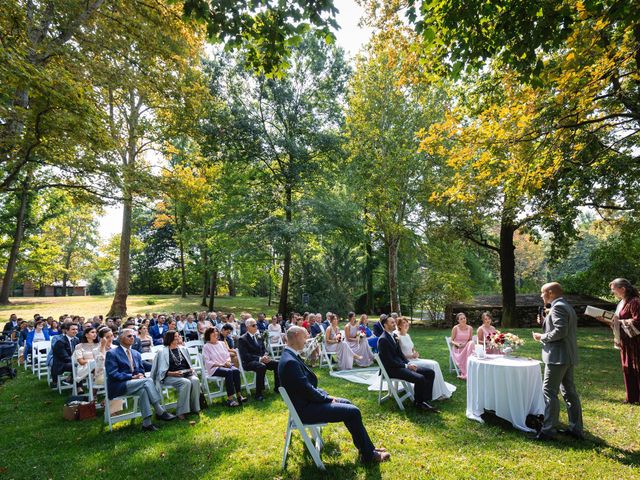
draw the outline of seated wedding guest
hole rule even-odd
[[[184,331],[186,323],[186,317],[183,315],[179,315],[179,317],[176,324],[176,331],[182,335],[184,338],[185,336]]]
[[[49,333],[50,337],[56,335],[60,335],[61,333],[61,329],[60,331],[58,322],[52,319],[50,328],[49,329]]]
[[[294,326],[287,331],[288,344],[283,353],[278,370],[282,379],[282,386],[287,392],[295,409],[303,423],[312,424],[328,422],[344,422],[352,437],[354,443],[360,454],[361,461],[365,463],[379,463],[390,459],[390,454],[384,449],[376,449],[373,444],[363,424],[360,410],[346,399],[331,397],[323,390],[318,388],[318,381],[316,376],[304,363],[299,356],[305,345],[307,333],[303,328]]]
[[[186,318],[184,325],[184,335],[187,341],[198,340],[198,325],[193,314],[189,314]]]
[[[316,338],[315,337],[323,332],[323,330],[321,327],[321,319],[320,315],[310,314],[309,319],[310,326],[309,331],[312,338]]]
[[[26,327],[20,330],[19,341],[19,345],[23,347],[24,347],[27,339],[28,334],[34,330],[34,322],[33,321],[29,321],[25,322],[25,326]],[[25,359],[26,357],[28,355],[25,355]]]
[[[166,322],[166,323],[168,331],[174,330],[172,331],[177,331],[177,321],[173,318]]]
[[[322,321],[322,325],[323,325],[325,330],[329,328],[331,316],[332,314],[331,312],[327,312],[324,321]]]
[[[47,365],[51,370],[53,363],[53,349],[56,342],[62,339],[66,338],[66,334],[69,324],[65,323],[60,323],[60,334],[50,337],[51,347],[47,355]]]
[[[76,346],[80,342],[76,336],[78,329],[77,324],[73,323],[67,326],[66,333],[56,337],[61,337],[52,347],[52,364],[51,373],[53,385],[56,385],[59,376],[64,372],[72,372],[72,356]]]
[[[250,319],[246,321],[247,333],[239,338],[238,347],[244,369],[248,371],[252,371],[256,372],[256,400],[260,401],[264,400],[263,393],[265,385],[265,375],[267,370],[272,370],[274,373],[274,392],[277,393],[279,385],[278,368],[278,362],[272,359],[267,355],[262,339],[258,338],[258,333],[255,319]]]
[[[431,412],[437,410],[428,403],[433,397],[433,386],[435,375],[433,370],[410,364],[409,360],[406,358],[401,349],[399,338],[393,333],[396,329],[396,321],[394,317],[390,316],[385,318],[383,325],[386,331],[379,337],[378,347],[380,360],[384,367],[388,375],[392,378],[402,379],[414,384],[414,403],[415,407],[421,410]]]
[[[168,421],[175,419],[175,416],[166,411],[161,402],[162,398],[156,387],[153,379],[145,377],[144,369],[142,365],[140,353],[131,349],[135,333],[130,329],[124,329],[121,333],[119,338],[120,346],[106,353],[105,368],[107,378],[108,398],[112,399],[125,395],[136,395],[140,397],[138,402],[143,419],[142,430],[154,431],[159,429],[151,420],[153,406],[158,419]]]
[[[165,315],[159,315],[157,319],[157,323],[151,327],[150,326],[149,332],[153,339],[154,345],[162,345],[163,341],[164,334],[169,330],[165,322]]]
[[[90,362],[95,361],[100,349],[100,345],[97,340],[98,334],[97,330],[92,326],[84,329],[83,334],[78,345],[76,345],[73,355],[74,360],[77,362],[78,366],[76,370],[76,381],[79,382],[87,377],[90,372]]]
[[[250,314],[246,312],[242,312],[240,317],[239,326],[240,327],[239,331],[239,335],[243,335],[246,331],[246,327],[245,322],[250,318],[252,318]]]
[[[490,339],[487,337],[496,333],[496,328],[492,324],[492,318],[490,312],[486,311],[487,312],[483,312],[481,317],[482,325],[478,328],[477,333],[477,344],[485,346],[485,352],[488,354],[499,354],[501,353],[499,349],[493,348],[490,345]]]
[[[25,341],[25,345],[24,358],[33,361],[32,357],[32,347],[33,343],[43,341],[49,341],[50,339],[49,329],[45,327],[46,323],[42,320],[37,320],[35,323],[34,329],[28,333]]]
[[[198,317],[197,328],[199,336],[202,337],[207,328],[209,328],[213,326],[211,322],[206,316],[205,312],[199,312]]]
[[[19,329],[19,324],[18,319],[16,314],[11,314],[8,322],[6,323],[5,324],[3,328],[3,332],[6,336],[10,336],[11,332],[16,331]]]
[[[271,321],[267,329],[269,335],[269,339],[271,343],[284,343],[286,337],[284,333],[282,332],[282,328],[278,320],[277,316],[272,316]]]
[[[374,360],[373,354],[370,348],[366,337],[362,337],[357,321],[356,316],[354,312],[349,312],[348,317],[348,322],[345,328],[345,337],[347,343],[353,352],[356,364],[361,367],[367,367],[373,364]]]
[[[235,347],[235,343],[232,337],[233,330],[233,326],[230,324],[224,324],[222,328],[220,329],[221,339],[224,340],[230,349],[234,349]]]
[[[137,337],[139,341],[140,349],[140,353],[146,353],[150,352],[153,344],[153,339],[149,333],[147,324],[143,323],[139,328]]]
[[[330,324],[328,328],[325,332],[325,343],[327,352],[335,352],[339,370],[349,370],[353,368],[353,363],[355,355],[349,346],[342,337],[338,324],[338,317],[334,314],[330,314]]]
[[[376,350],[378,339],[378,337],[374,335],[372,331],[369,327],[368,322],[369,322],[367,314],[362,314],[359,321],[359,325],[360,331],[364,332],[367,338],[367,343],[368,341],[370,348],[374,351],[378,351]]]
[[[304,312],[304,313],[300,322],[299,321],[299,325],[306,329],[308,333],[309,332],[310,334],[310,327],[309,316],[309,312]]]
[[[232,362],[228,347],[224,343],[219,341],[219,331],[214,327],[210,327],[205,331],[203,352],[204,366],[208,376],[224,377],[227,396],[227,406],[232,407],[236,407],[246,400],[241,394],[241,381],[239,369],[232,365]]]
[[[429,369],[434,371],[434,381],[432,389],[432,399],[450,398],[456,387],[445,382],[439,365],[437,361],[419,358],[419,354],[415,348],[411,337],[408,332],[410,327],[410,323],[406,318],[402,316],[398,318],[396,326],[396,332],[401,351],[408,361],[408,363],[424,368]]]
[[[267,330],[268,326],[268,324],[266,320],[266,317],[264,313],[259,313],[258,316],[257,321],[257,325],[259,332],[263,332]]]
[[[378,339],[384,332],[383,323],[388,316],[385,314],[381,314],[378,321],[373,325],[373,333],[374,337],[368,340],[371,347],[373,351],[377,351],[377,347]]]
[[[174,388],[178,396],[176,414],[178,419],[183,420],[188,413],[198,413],[200,409],[199,397],[200,393],[200,382],[192,367],[188,350],[181,343],[181,336],[176,330],[169,330],[165,335],[163,341],[164,348],[158,352],[154,360],[151,372],[151,377],[156,384]]]
[[[465,313],[459,312],[456,317],[458,324],[454,326],[451,333],[452,353],[453,359],[460,371],[459,379],[466,379],[467,373],[467,359],[475,351],[475,346],[473,340],[473,327],[467,324],[467,319]]]
[[[95,380],[95,384],[100,386],[104,384],[104,371],[106,356],[107,352],[114,348],[113,343],[114,335],[112,330],[105,326],[101,326],[98,330],[99,347],[95,357],[96,365],[94,374]]]
[[[142,347],[141,342],[134,327],[135,326],[133,321],[128,321],[124,324],[123,328],[132,329],[134,332],[134,341],[131,347],[132,349],[142,353]],[[114,345],[119,346],[119,339],[115,338],[113,342]],[[146,364],[148,363],[143,361],[143,366],[144,364],[147,369],[148,372],[151,366]]]

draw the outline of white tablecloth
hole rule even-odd
[[[482,422],[481,415],[487,410],[495,411],[496,415],[511,422],[513,426],[521,430],[529,432],[534,431],[526,426],[525,421],[528,414],[540,415],[544,413],[544,403],[540,362],[516,357],[506,357],[498,355],[487,355],[486,359],[480,359],[474,356],[469,357],[467,367],[467,405],[466,416],[470,419]]]

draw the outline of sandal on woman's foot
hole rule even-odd
[[[226,404],[227,404],[228,407],[238,407],[239,405],[239,403],[235,400],[227,400]]]

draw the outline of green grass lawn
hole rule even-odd
[[[393,402],[377,405],[377,395],[361,385],[346,382],[330,377],[326,369],[319,371],[320,384],[331,394],[348,398],[361,408],[366,426],[375,444],[385,446],[392,454],[392,462],[366,468],[356,462],[357,455],[347,431],[341,424],[331,424],[324,432],[326,446],[322,456],[328,470],[325,475],[316,470],[298,435],[294,434],[287,471],[283,472],[280,467],[287,414],[283,403],[272,393],[263,404],[251,402],[239,409],[228,409],[219,404],[203,411],[195,426],[183,423],[162,424],[159,432],[143,433],[139,425],[119,424],[112,434],[105,429],[101,419],[81,422],[67,422],[62,417],[63,398],[33,376],[21,370],[18,379],[6,382],[0,389],[0,417],[2,427],[0,469],[3,478],[187,478],[246,479],[297,478],[479,479],[501,478],[518,479],[640,479],[640,407],[623,405],[624,390],[617,351],[613,350],[610,336],[604,328],[581,329],[579,333],[581,362],[575,379],[582,399],[588,442],[576,442],[564,437],[554,444],[538,444],[527,439],[525,434],[500,423],[481,424],[465,418],[466,385],[448,372],[447,352],[444,340],[445,331],[414,328],[411,333],[422,356],[439,360],[446,380],[459,387],[452,399],[439,403],[441,414],[423,414],[410,410],[401,413]],[[528,340],[520,355],[539,358],[539,346]],[[530,330],[513,330],[529,340]],[[561,420],[566,422],[566,413],[563,408]]]
[[[51,315],[56,319],[63,314],[75,314],[87,317],[107,313],[111,305],[113,298],[112,294],[103,296],[51,297],[19,297],[11,298],[12,305],[0,306],[0,324],[8,321],[10,314],[14,313],[26,320],[32,320],[34,314],[38,313],[46,317]],[[129,295],[128,300],[128,314],[160,312],[177,312],[181,313],[199,311],[204,308],[200,306],[201,296],[191,295],[184,299],[174,295]],[[270,314],[276,313],[278,303],[273,303],[271,307],[267,306],[267,298],[243,297],[216,297],[214,308],[227,312],[234,312],[238,317],[240,312],[246,311],[254,315],[263,311]],[[147,304],[148,300],[156,302],[152,305]]]

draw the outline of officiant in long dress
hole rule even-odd
[[[627,280],[623,278],[618,278],[610,282],[610,289],[614,296],[620,300],[616,310],[617,321],[610,325],[615,329],[617,338],[619,333],[619,344],[626,394],[626,403],[640,404],[640,297],[638,289]]]

